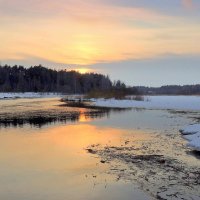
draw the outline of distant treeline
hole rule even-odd
[[[200,95],[200,84],[196,85],[188,85],[182,86],[174,85],[170,85],[159,87],[145,87],[141,86],[137,87],[128,87],[122,82],[120,80],[112,82],[109,77],[101,74],[95,73],[90,73],[82,74],[76,71],[59,70],[59,71],[46,68],[40,65],[27,68],[20,66],[7,66],[9,65],[1,66],[0,64],[0,92],[49,92],[74,93],[84,94],[93,91],[95,91],[92,93],[104,93],[109,94],[108,92],[123,95],[129,94],[158,95]]]
[[[6,65],[4,66],[0,66],[0,92],[52,92],[75,93],[87,93],[93,90],[99,90],[103,91],[108,90],[115,88],[118,89],[122,89],[126,88],[126,85],[120,81],[111,82],[109,77],[101,74],[93,73],[80,74],[79,72],[75,71],[70,71],[62,70],[58,71],[56,70],[48,69],[40,65],[28,68],[21,66],[10,66]],[[130,90],[135,92],[134,88]]]
[[[198,85],[186,85],[182,86],[176,85],[170,85],[159,87],[136,87],[140,93],[144,94],[145,95],[151,95],[149,94],[156,95],[200,95],[200,84],[196,84]]]

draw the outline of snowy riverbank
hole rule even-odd
[[[187,111],[188,110],[192,111],[192,110],[196,111],[200,111],[200,96],[144,96],[144,101],[128,100],[105,99],[91,99],[94,101],[94,105],[96,106],[105,107],[111,107],[130,108],[137,108],[156,109],[170,109],[183,110]]]

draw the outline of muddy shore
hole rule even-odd
[[[109,164],[110,167],[107,173],[116,175],[116,180],[123,180],[133,182],[138,184],[142,190],[146,192],[156,199],[167,200],[171,199],[198,200],[200,199],[200,167],[199,152],[195,152],[185,146],[184,142],[179,135],[161,135],[157,133],[148,134],[147,132],[145,140],[141,140],[136,137],[123,140],[120,146],[115,146],[107,144],[106,146],[96,145],[92,145],[87,148],[88,153],[99,156],[98,157],[99,162]]]

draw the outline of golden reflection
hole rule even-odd
[[[26,134],[22,133],[20,129],[14,129],[6,134],[0,134],[0,161],[16,167],[27,168],[27,167],[39,169],[75,169],[80,168],[80,164],[84,169],[84,165],[93,165],[88,155],[84,149],[91,144],[95,144],[99,143],[103,144],[110,141],[116,143],[120,143],[120,136],[124,132],[119,130],[108,128],[104,128],[100,129],[94,126],[90,125],[83,124],[75,125],[71,125],[54,127],[50,127],[41,131],[37,134]]]
[[[91,120],[91,118],[86,116],[85,114],[81,113],[79,117],[79,122],[90,122]]]
[[[6,134],[0,134],[0,161],[5,163],[9,161],[9,165],[16,167],[27,168],[27,167],[39,169],[68,169],[72,170],[77,169],[84,169],[89,166],[94,165],[95,160],[94,162],[84,149],[93,144],[99,144],[120,145],[122,136],[125,137],[129,133],[125,130],[110,128],[102,128],[91,125],[85,124],[76,124],[74,125],[69,125],[54,127],[50,127],[46,129],[42,129],[38,134],[26,134],[22,133],[20,129],[14,129]],[[81,117],[82,121],[86,119]],[[140,138],[142,135],[140,132]]]
[[[124,140],[130,133],[126,130],[111,128],[99,127],[87,124],[72,124],[74,125],[51,126],[41,129],[34,129],[32,133],[30,132],[30,128],[23,128],[24,132],[20,129],[12,128],[6,130],[8,130],[6,134],[0,134],[0,162],[1,166],[0,177],[8,177],[8,184],[6,184],[0,180],[0,185],[4,187],[12,187],[13,182],[9,181],[10,178],[15,177],[18,184],[18,186],[13,186],[18,191],[25,191],[28,193],[34,190],[41,194],[45,193],[40,188],[47,187],[48,191],[55,191],[59,194],[67,193],[68,197],[72,187],[80,190],[87,191],[93,188],[93,180],[86,178],[86,175],[90,174],[100,174],[95,178],[96,182],[102,179],[104,181],[109,179],[109,175],[102,174],[107,170],[108,166],[107,164],[99,164],[99,160],[97,157],[93,156],[86,151],[86,148],[94,144],[117,146],[121,145],[122,139]],[[137,134],[142,139],[143,132],[137,132],[134,138],[135,139]],[[21,177],[25,177],[27,181],[21,181]],[[71,199],[83,199],[81,198],[75,197]],[[75,192],[72,192],[73,196],[75,194],[80,195]],[[27,190],[27,183],[29,187]]]
[[[75,124],[73,125],[52,126],[42,129],[35,129],[31,132],[29,127],[19,128],[0,129],[0,162],[1,166],[0,175],[2,178],[0,181],[0,194],[8,194],[7,188],[12,188],[12,192],[17,195],[22,194],[19,192],[23,191],[23,194],[38,193],[43,195],[52,193],[59,195],[69,196],[74,195],[71,199],[82,199],[81,195],[73,191],[75,189],[81,192],[83,190],[83,195],[85,191],[89,192],[93,186],[93,180],[86,178],[86,174],[102,174],[94,180],[108,180],[108,175],[104,175],[100,172],[105,170],[107,166],[105,163],[97,167],[98,160],[86,152],[85,148],[93,144],[105,144],[111,142],[116,144],[120,143],[121,135],[127,132],[110,128],[102,128],[84,124]],[[7,134],[3,134],[5,130]],[[12,196],[12,193],[8,193]]]

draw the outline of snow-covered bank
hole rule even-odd
[[[188,140],[188,146],[189,146],[196,150],[200,151],[200,124],[193,124],[195,125],[190,125],[180,130],[180,131],[185,139]]]
[[[24,98],[46,98],[61,97],[62,95],[58,93],[38,93],[30,92],[26,92],[24,93],[0,93],[0,99],[9,99]]]
[[[93,99],[95,107],[96,106],[107,107],[111,107],[130,108],[138,108],[157,109],[167,109],[186,110],[191,110],[200,111],[200,96],[144,96],[144,101],[126,100],[106,99]]]

